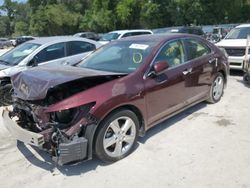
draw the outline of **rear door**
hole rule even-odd
[[[186,95],[188,99],[188,104],[189,104],[198,100],[202,98],[208,94],[210,88],[211,78],[212,73],[217,63],[215,57],[214,59],[214,54],[207,44],[200,40],[192,38],[188,38],[183,40],[185,45],[185,50],[187,53],[187,58],[188,64],[190,64],[192,68],[192,72],[191,70],[187,75],[186,73]]]

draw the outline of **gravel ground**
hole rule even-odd
[[[245,188],[250,187],[250,122],[249,117],[250,97],[249,86],[242,84],[242,75],[235,73],[229,77],[229,83],[223,98],[219,103],[212,105],[208,105],[204,103],[199,104],[168,120],[149,130],[144,138],[141,138],[135,151],[128,157],[114,164],[106,165],[95,159],[91,161],[70,166],[56,167],[52,162],[47,154],[25,145],[21,143],[16,142],[2,125],[2,119],[0,119],[0,188],[19,187],[51,187],[55,188],[60,187],[104,187],[114,188],[121,187],[137,187],[141,186],[145,188],[159,187],[181,187],[186,188],[190,187],[195,188],[215,187],[222,188]]]
[[[0,49],[0,56],[11,49],[13,48],[9,48],[7,49]]]

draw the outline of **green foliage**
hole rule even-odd
[[[6,36],[8,24],[9,22],[9,20],[7,16],[0,16],[0,38],[2,36]]]
[[[118,29],[155,28],[191,24],[203,25],[208,24],[235,23],[250,22],[249,16],[250,0],[163,0],[76,0],[29,0],[25,3],[20,3],[10,0],[4,0],[3,4],[0,8],[0,37],[14,35],[27,35],[31,34],[37,36],[60,35],[67,35],[82,31],[106,32]]]

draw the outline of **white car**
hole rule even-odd
[[[141,35],[152,34],[154,33],[150,30],[145,30],[139,29],[137,30],[121,30],[113,31],[103,35],[100,39],[99,42],[102,44],[106,44],[111,41],[114,40],[115,40],[131,36]]]
[[[60,67],[64,65],[72,65],[77,63],[92,51],[100,47],[102,45],[95,41],[83,38],[67,36],[60,37],[43,37],[33,40],[24,43],[16,47],[0,56],[0,106],[8,105],[11,104],[11,91],[12,87],[10,81],[10,77],[15,74],[24,70],[29,69],[35,66],[47,66]]]
[[[250,24],[243,24],[241,25],[240,25],[231,30],[224,39],[217,43],[216,44],[219,48],[223,49],[227,52],[228,56],[228,60],[230,64],[230,69],[233,69],[242,70],[243,62],[245,55],[247,40],[247,36],[250,35]]]

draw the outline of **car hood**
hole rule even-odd
[[[11,66],[5,65],[0,64],[0,71],[6,69],[10,67]]]
[[[40,100],[45,98],[49,89],[50,89],[61,84],[80,79],[84,78],[104,76],[113,75],[125,75],[122,73],[117,73],[102,71],[95,70],[70,66],[62,66],[57,68],[47,67],[38,67],[23,71],[16,74],[11,77],[12,84],[14,89],[15,96],[21,99],[26,100]]]
[[[23,71],[27,69],[28,69],[28,67],[24,65],[25,66],[17,66],[19,65],[15,66],[7,67],[4,69],[0,69],[0,78],[6,77],[10,77],[17,73],[21,71]]]
[[[246,47],[246,41],[247,43],[246,39],[224,39],[219,42],[215,44],[217,45],[215,46],[222,47]]]

